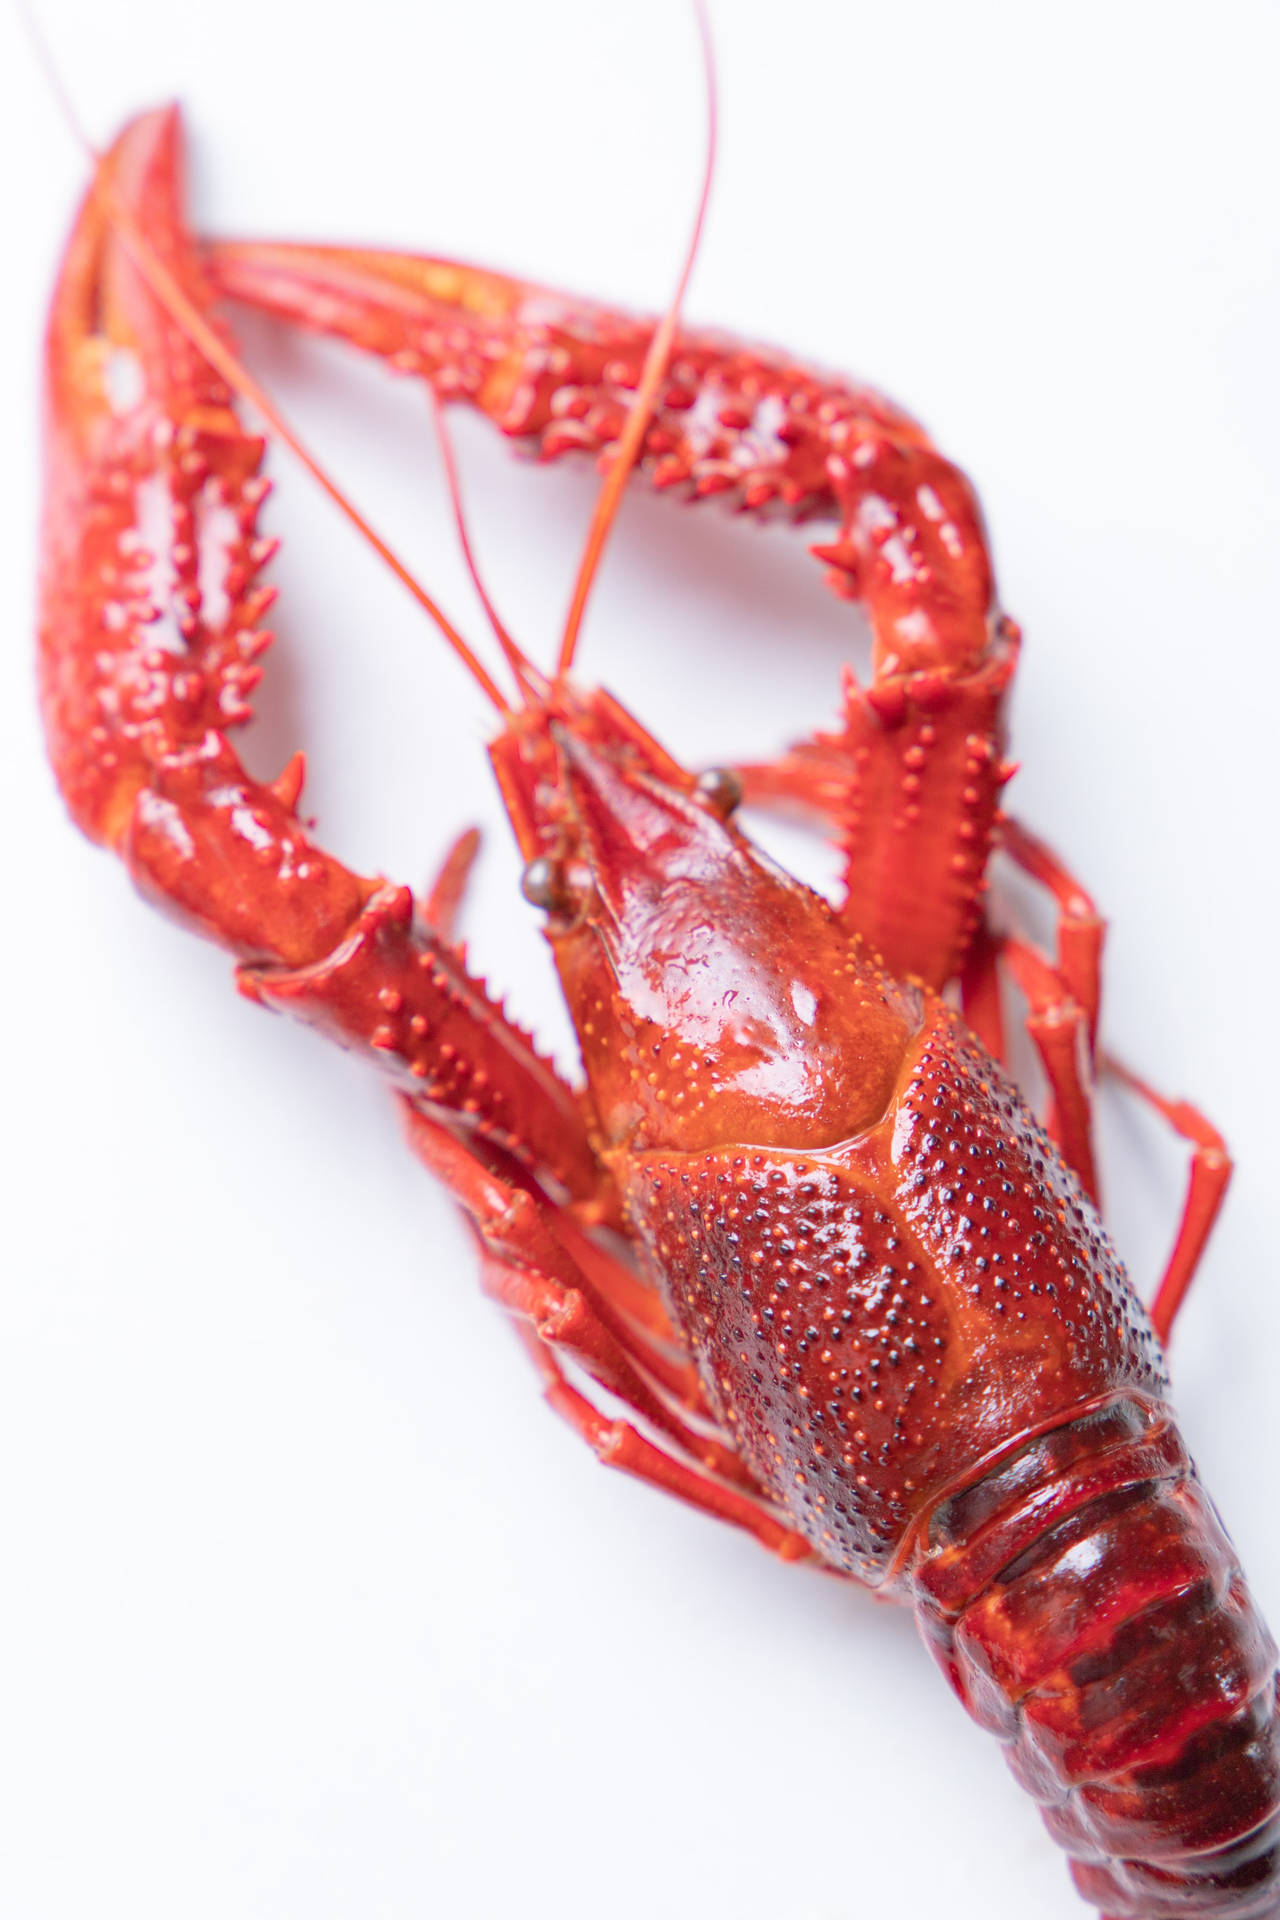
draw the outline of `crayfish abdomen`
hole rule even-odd
[[[1280,1866],[1280,1738],[1276,1716],[1276,1649],[1249,1595],[1239,1563],[1164,1405],[1125,1393],[1044,1434],[935,1509],[915,1556],[909,1579],[919,1625],[970,1714],[1004,1740],[1015,1777],[1040,1802],[1048,1830],[1069,1853],[1079,1891],[1116,1920],[1172,1920],[1188,1915],[1258,1920],[1274,1915]]]

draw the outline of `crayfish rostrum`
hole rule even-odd
[[[969,1713],[998,1735],[1091,1901],[1114,1920],[1280,1913],[1280,1803],[1275,1650],[1174,1424],[1162,1350],[1227,1186],[1229,1161],[1208,1121],[1113,1069],[1193,1146],[1179,1242],[1147,1317],[1097,1217],[1092,1111],[1102,925],[1088,895],[1050,849],[1007,813],[1006,703],[1020,636],[997,606],[983,525],[970,484],[915,421],[871,389],[687,328],[655,359],[653,323],[455,262],[355,249],[246,242],[197,247],[182,211],[179,122],[169,111],[132,121],[102,164],[71,239],[52,310],[40,681],[51,755],[72,814],[162,907],[231,950],[243,992],[369,1055],[399,1090],[412,1142],[473,1223],[485,1288],[518,1325],[553,1406],[603,1459],[748,1532],[781,1557],[825,1568],[908,1606]],[[471,972],[454,930],[472,847],[462,841],[427,894],[355,873],[318,846],[300,815],[301,763],[258,782],[233,747],[267,646],[262,444],[237,418],[238,368],[213,309],[225,297],[371,350],[550,457],[634,446],[634,466],[659,486],[835,522],[819,551],[837,591],[864,603],[874,634],[871,678],[848,681],[840,724],[764,766],[686,769],[618,701],[579,682],[568,641],[554,673],[537,667],[498,626],[516,690],[510,697],[451,635],[499,711],[492,761],[578,1037],[585,1086],[563,1079]],[[741,796],[823,821],[843,847],[846,888],[834,907],[761,854],[733,817]],[[997,847],[1058,905],[1056,951],[1043,951],[990,912],[985,871]],[[1051,1097],[1043,1127],[1003,1071],[1005,979],[1020,987]]]

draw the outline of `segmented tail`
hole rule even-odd
[[[1078,1890],[1113,1920],[1270,1920],[1280,1912],[1280,1722],[1277,1717],[1276,1648],[1247,1590],[1242,1570],[1166,1407],[1124,1394],[1039,1437],[934,1512],[911,1578],[920,1628],[969,1713],[1004,1742],[1013,1773],[1039,1803],[1049,1832],[1069,1853]]]

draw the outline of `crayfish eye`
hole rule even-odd
[[[711,768],[700,774],[695,782],[695,794],[713,813],[726,820],[741,803],[743,796],[742,781],[738,774],[729,768]]]
[[[523,869],[520,885],[523,896],[531,904],[547,912],[563,911],[568,903],[563,866],[558,861],[542,856],[529,861]]]
[[[550,931],[561,933],[571,930],[587,913],[594,898],[594,888],[589,870],[580,862],[541,856],[530,861],[524,868],[521,879],[521,891],[527,901],[547,913],[553,923]]]

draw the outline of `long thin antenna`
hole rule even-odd
[[[481,575],[470,537],[452,434],[449,429],[445,407],[433,381],[428,386],[435,428],[445,471],[447,486],[460,546],[469,575],[493,632],[522,691],[537,700],[546,689],[546,679],[533,665],[514,640],[498,613]]]
[[[711,191],[716,154],[718,117],[714,54],[704,0],[693,0],[704,66],[707,100],[707,149],[702,185],[693,230],[674,297],[652,338],[644,360],[641,377],[596,504],[575,583],[557,665],[557,676],[565,675],[573,661],[586,604],[629,477],[641,451],[666,371],[679,323],[684,296],[700,244]]]
[[[47,42],[23,1],[19,0],[20,16],[67,125],[94,167],[93,192],[102,202],[131,261],[164,309],[229,387],[252,405],[431,619],[494,706],[506,715],[510,705],[457,629],[397,555],[300,439],[273,401],[199,311],[152,248],[135,217],[113,188],[105,157],[87,135],[54,62]]]

